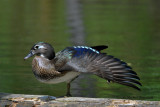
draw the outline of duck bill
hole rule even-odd
[[[34,55],[32,51],[25,57],[24,56],[24,60],[25,60],[33,56]]]

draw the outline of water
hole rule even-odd
[[[159,100],[160,93],[159,88],[160,90],[160,85],[158,85],[160,81],[160,66],[159,68],[160,62],[159,58],[160,56],[160,41],[159,43],[160,37],[160,20],[159,7],[160,1],[144,0],[139,1],[133,0],[125,0],[121,1],[117,0],[111,1],[113,0],[100,0],[102,1],[94,0],[86,0],[88,1],[83,0],[84,8],[85,12],[84,18],[88,36],[87,39],[89,45],[102,44],[106,44],[110,47],[105,51],[109,54],[113,55],[129,63],[138,74],[140,76],[142,85],[141,92],[139,92],[130,88],[115,84],[111,84],[107,85],[105,80],[100,79],[96,79],[98,80],[94,87],[96,87],[95,93],[97,97],[106,97],[139,99],[148,100]]]
[[[93,45],[106,44],[110,47],[104,51],[121,59],[129,63],[138,74],[140,76],[142,85],[140,92],[131,88],[113,83],[109,84],[104,80],[94,76],[87,75],[86,78],[81,77],[72,84],[72,90],[73,96],[97,97],[114,98],[127,98],[132,99],[155,100],[160,100],[160,84],[159,86],[160,78],[159,68],[160,60],[159,61],[160,53],[160,41],[160,32],[159,30],[160,26],[159,1],[153,0],[143,0],[139,1],[133,0],[125,0],[121,1],[115,0],[82,0],[81,3],[83,7],[83,16],[85,28],[87,36],[86,40],[88,45]],[[54,46],[56,51],[58,51],[66,47],[71,45],[69,40],[70,34],[66,19],[65,2],[61,0],[38,0],[34,1],[30,0],[22,0],[24,1],[16,0],[13,1],[9,0],[1,0],[0,3],[0,74],[0,92],[24,94],[44,94],[58,96],[63,96],[66,92],[66,84],[64,83],[53,85],[40,83],[40,82],[36,80],[31,70],[31,63],[32,59],[25,61],[23,59],[27,54],[33,44],[39,41],[45,41],[50,43]]]
[[[58,96],[60,95],[64,95],[66,90],[60,90],[66,88],[65,84],[51,85],[43,84],[36,80],[31,70],[31,59],[24,61],[23,58],[28,54],[31,47],[34,43],[41,41],[45,41],[50,43],[54,46],[56,51],[59,51],[69,45],[69,34],[68,29],[66,24],[65,11],[65,5],[63,1],[55,0],[48,0],[42,1],[44,0],[37,1],[27,0],[21,1],[17,0],[13,1],[9,0],[2,0],[0,3],[0,37],[1,35],[0,44],[0,92],[13,93],[37,94],[46,94]]]

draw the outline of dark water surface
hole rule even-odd
[[[66,24],[65,11],[65,5],[63,1],[59,0],[35,0],[37,1],[29,0],[13,0],[15,1],[9,0],[0,0],[0,37],[1,35],[0,44],[0,92],[13,93],[39,94],[46,94],[53,95],[57,96],[65,94],[65,89],[66,87],[64,83],[56,85],[50,85],[41,83],[36,80],[31,70],[31,64],[32,58],[26,61],[23,60],[24,56],[26,56],[30,49],[33,44],[40,41],[45,41],[50,43],[54,46],[56,51],[59,51],[69,45],[69,35]]]
[[[102,1],[94,0],[86,0],[88,1],[83,0],[84,8],[85,12],[84,18],[88,36],[87,38],[88,44],[92,45],[97,44],[107,44],[109,47],[105,52],[127,61],[138,74],[140,76],[142,85],[141,90],[141,93],[131,88],[125,87],[121,85],[113,84],[106,85],[106,81],[101,79],[97,79],[97,83],[95,84],[97,97],[106,97],[139,99],[150,100],[160,100],[160,58],[160,10],[160,1],[152,0],[121,0],[123,1],[115,0],[100,0]]]
[[[85,78],[81,77],[71,85],[73,85],[72,90],[73,96],[97,97],[116,98],[143,99],[144,100],[160,100],[160,58],[160,10],[160,2],[157,0],[121,0],[123,1],[115,0],[82,0],[81,3],[83,7],[83,18],[87,36],[86,40],[88,45],[94,45],[105,44],[109,45],[109,49],[103,51],[122,59],[129,63],[138,74],[140,77],[143,85],[140,92],[131,88],[113,83],[109,84],[104,80],[100,79],[95,76],[85,76],[89,78]],[[70,34],[66,19],[66,6],[65,1],[61,0],[13,0],[1,0],[0,3],[0,72],[0,92],[11,93],[36,94],[45,94],[57,96],[63,96],[66,92],[66,84],[64,83],[54,85],[44,84],[36,80],[31,70],[31,65],[32,58],[25,62],[23,59],[33,44],[39,41],[45,41],[51,43],[57,52],[67,46],[71,45],[69,41]]]

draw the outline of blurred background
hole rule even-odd
[[[119,58],[128,63],[132,66],[133,70],[137,72],[141,79],[142,87],[140,87],[142,91],[138,91],[129,87],[128,87],[114,83],[109,84],[104,80],[93,75],[82,75],[78,78],[72,84],[71,92],[73,96],[91,97],[110,98],[119,98],[143,100],[160,100],[160,32],[160,0],[0,0],[0,92],[8,93],[27,94],[41,94],[57,96],[63,96],[66,92],[66,83],[56,84],[45,84],[36,80],[31,70],[31,64],[32,58],[26,61],[22,60],[28,53],[33,44],[37,42],[42,41],[52,44],[56,52],[59,51],[68,46],[77,45],[87,45],[91,46],[98,45],[108,45],[109,47],[105,52],[118,58]]]

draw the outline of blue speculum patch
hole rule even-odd
[[[73,47],[75,51],[76,49],[76,54],[75,52],[74,57],[78,57],[87,53],[94,53],[99,54],[100,52],[90,47],[84,46],[75,46]]]

